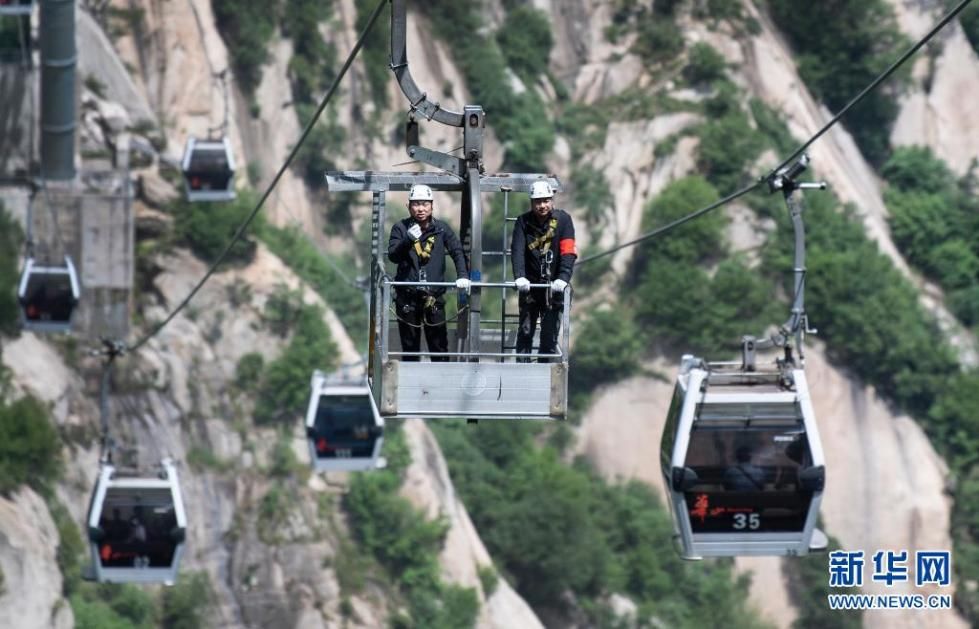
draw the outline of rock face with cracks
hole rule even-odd
[[[56,561],[58,534],[43,499],[30,489],[23,488],[9,497],[0,497],[0,606],[0,618],[6,627],[51,627],[55,629],[70,629],[74,624],[73,615],[67,601],[62,598],[62,577]]]

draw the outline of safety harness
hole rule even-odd
[[[544,281],[549,283],[551,279],[551,267],[554,259],[554,255],[551,248],[558,223],[558,219],[552,216],[548,223],[548,228],[543,234],[527,244],[527,250],[532,251],[539,249],[541,253],[540,264],[541,264],[540,273]],[[545,306],[550,309],[552,302],[551,291],[547,290],[545,293]],[[532,301],[533,297],[527,296]]]
[[[414,241],[414,248],[421,264],[427,263],[430,258],[436,239],[436,235],[430,235],[425,241],[424,248],[419,240]]]
[[[548,223],[548,229],[540,236],[527,245],[528,250],[532,251],[539,248],[545,256],[550,249],[552,245],[553,238],[555,234],[558,223],[557,218],[552,217]]]
[[[421,240],[416,240],[413,244],[419,263],[419,281],[423,282],[427,281],[427,273],[424,267],[430,259],[436,240],[436,235],[432,234],[425,241],[424,247]],[[435,309],[437,302],[435,296],[428,294],[423,301],[423,307],[425,311]]]

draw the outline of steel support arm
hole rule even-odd
[[[407,17],[406,0],[392,0],[391,27],[391,49],[390,64],[393,71],[403,92],[411,104],[412,110],[416,111],[427,118],[451,126],[460,127],[464,125],[463,114],[442,108],[438,102],[430,100],[425,92],[418,87],[410,73],[407,55]]]

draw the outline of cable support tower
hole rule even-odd
[[[36,125],[38,118],[36,98],[37,78],[29,45],[31,34],[29,28],[30,21],[18,17],[18,42],[20,51],[21,69],[31,77],[28,87],[28,109],[29,115],[27,181],[30,191],[27,208],[25,248],[27,257],[34,258],[36,251],[36,244],[34,238],[34,207],[38,190],[42,192],[43,202],[48,212],[55,238],[55,243],[63,256],[67,251],[61,232],[57,213],[51,201],[46,182],[43,160],[37,160],[35,149],[36,139]],[[51,259],[55,257],[50,251],[43,251],[42,259]],[[38,164],[38,177],[30,176],[36,160]]]

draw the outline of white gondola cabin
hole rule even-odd
[[[366,381],[362,374],[358,377],[351,378],[338,374],[329,376],[317,370],[311,378],[311,394],[306,417],[307,440],[313,467],[317,471],[364,471],[386,467],[386,460],[381,455],[383,440],[384,422],[379,413]]]
[[[826,549],[826,536],[815,527],[825,480],[824,457],[803,370],[785,368],[768,372],[743,371],[740,365],[705,363],[691,356],[684,356],[660,446],[662,470],[682,556],[690,560],[708,556],[773,555],[799,555]]]
[[[0,0],[0,16],[23,16],[31,14],[33,7],[33,0]]]
[[[188,141],[181,164],[185,185],[187,200],[193,202],[201,201],[205,202],[234,200],[236,196],[234,185],[235,165],[229,141],[226,137],[216,140],[203,140],[191,137]]]
[[[18,299],[21,310],[22,322],[25,329],[41,332],[65,332],[71,329],[72,318],[80,297],[80,291],[77,273],[70,257],[65,256],[63,266],[41,266],[30,256],[26,261],[18,288]]]
[[[158,476],[144,477],[121,476],[111,464],[103,464],[93,493],[88,516],[88,529],[93,567],[93,579],[99,582],[131,583],[173,583],[177,576],[179,563],[184,551],[187,523],[176,470],[171,459],[164,459]]]

